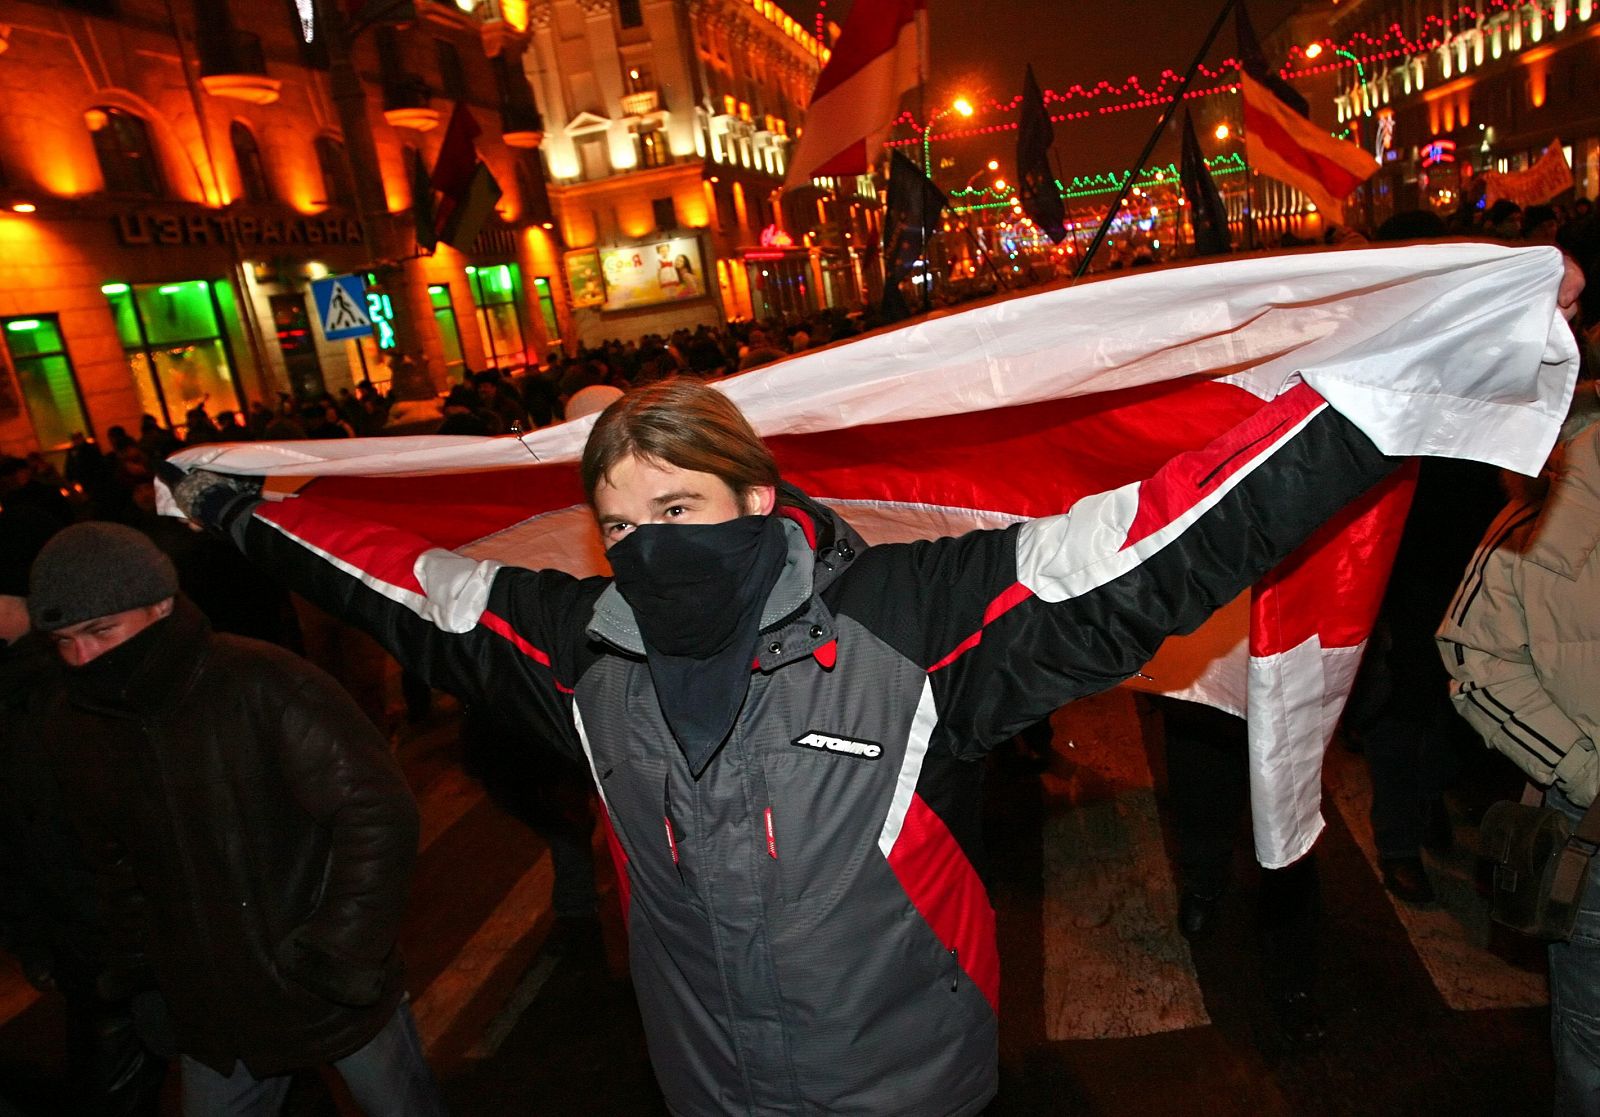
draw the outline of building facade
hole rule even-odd
[[[871,295],[877,198],[872,184],[818,182],[779,196],[788,150],[828,51],[813,34],[768,0],[540,0],[531,7],[532,39],[525,66],[547,123],[543,147],[551,206],[565,250],[566,278],[579,340],[586,344],[731,320],[802,315],[828,306],[855,307]]]
[[[1373,226],[1392,214],[1421,208],[1449,214],[1474,193],[1472,179],[1486,171],[1513,172],[1527,169],[1558,141],[1572,170],[1575,194],[1593,199],[1600,190],[1600,4],[1592,0],[1542,0],[1536,3],[1478,0],[1464,4],[1434,0],[1347,0],[1335,9],[1333,40],[1352,43],[1335,101],[1340,122],[1381,159],[1382,169],[1358,198]]]
[[[343,51],[328,15],[341,0],[65,0],[0,2],[0,431],[3,452],[62,449],[75,431],[101,440],[112,424],[137,430],[142,414],[181,430],[189,409],[242,410],[251,402],[339,391],[365,379],[431,397],[470,370],[532,364],[573,330],[562,288],[561,257],[536,149],[544,131],[521,65],[529,34],[522,0],[479,0],[468,13],[458,3],[418,0],[408,23],[358,28]],[[503,190],[496,211],[464,254],[442,244],[430,255],[418,254],[413,213],[414,189],[434,163],[452,111],[460,103],[478,124],[477,151]],[[317,307],[316,279],[353,274],[373,284],[353,320],[372,319],[367,336],[329,341]]]

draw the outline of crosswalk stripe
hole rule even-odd
[[[1044,1011],[1046,1035],[1051,1041],[1132,1037],[1203,1026],[1210,1023],[1187,943],[1175,930],[1177,896],[1162,840],[1150,773],[1131,693],[1116,691],[1074,703],[1054,718],[1056,750],[1068,753],[1074,769],[1071,778],[1043,776],[1048,799],[1053,803],[1043,826]]]
[[[451,961],[414,1002],[413,1011],[425,1049],[431,1049],[449,1030],[487,982],[496,976],[500,961],[523,941],[549,907],[554,876],[548,852],[542,852],[532,867],[521,877]]]
[[[1485,903],[1477,893],[1475,881],[1476,861],[1475,833],[1459,828],[1454,849],[1445,855],[1428,854],[1429,869],[1440,903],[1433,910],[1414,907],[1385,892],[1439,993],[1449,1008],[1461,1011],[1538,1006],[1548,1003],[1545,976],[1510,964],[1489,950],[1491,925]],[[1363,761],[1337,746],[1329,749],[1324,768],[1324,793],[1337,809],[1375,875],[1380,873],[1370,818],[1371,788]]]
[[[453,826],[484,797],[484,793],[480,785],[465,774],[459,766],[452,766],[443,770],[429,786],[417,795],[421,821],[419,852],[426,851],[436,840]]]

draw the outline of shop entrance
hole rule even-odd
[[[323,372],[317,351],[304,293],[271,295],[269,301],[276,333],[292,392],[298,400],[312,399],[326,391]]]

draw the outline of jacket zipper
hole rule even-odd
[[[668,846],[672,861],[678,875],[681,885],[685,883],[670,812],[670,772],[664,777],[663,790],[663,819]]]

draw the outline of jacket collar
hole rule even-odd
[[[793,486],[781,484],[776,514],[781,515],[788,550],[785,565],[765,604],[761,617],[762,645],[758,648],[757,665],[764,672],[813,652],[834,640],[833,620],[817,596],[866,545],[858,534],[837,514],[815,502]],[[642,657],[645,653],[636,618],[613,582],[599,594],[586,633],[628,654]]]

